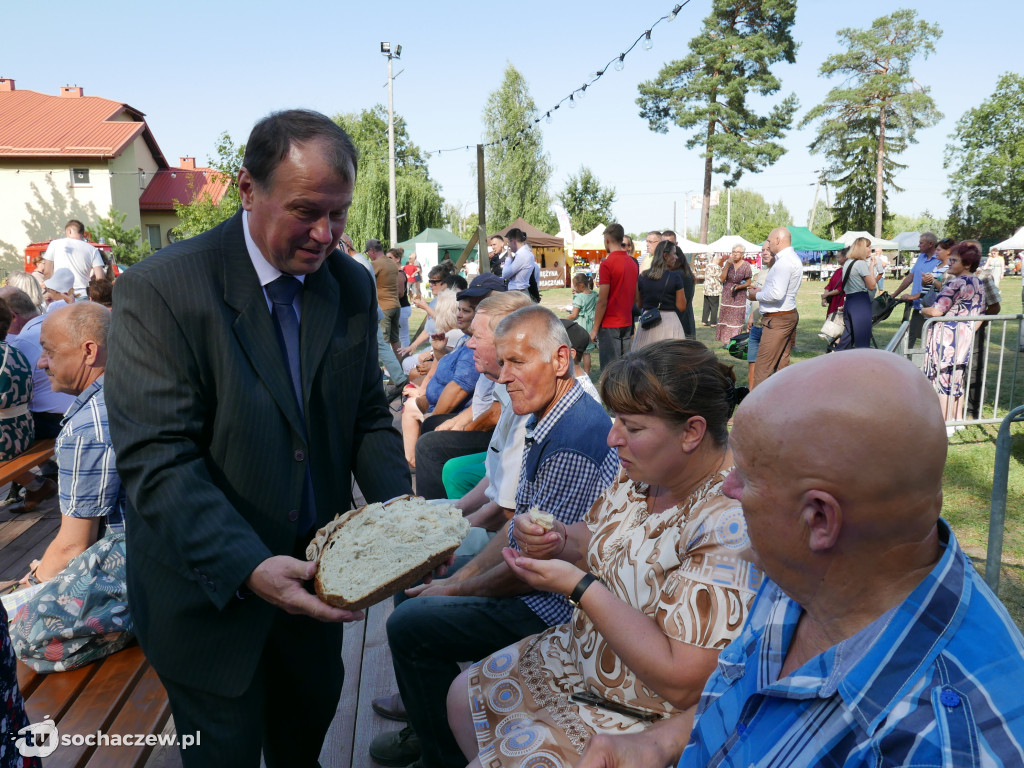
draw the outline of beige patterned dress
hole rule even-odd
[[[588,566],[616,596],[655,619],[666,636],[704,648],[723,648],[738,634],[763,576],[750,559],[749,542],[740,503],[722,495],[721,488],[729,469],[723,469],[712,477],[683,504],[648,517],[646,501],[647,485],[631,482],[624,473],[595,504],[584,519],[593,532],[587,555]],[[649,723],[591,705],[571,702],[570,694],[586,692],[664,717],[678,710],[647,687],[621,662],[584,613],[575,609],[570,622],[525,639],[473,665],[468,672],[470,705],[483,768],[557,768],[574,765],[594,732],[615,734],[642,731]]]

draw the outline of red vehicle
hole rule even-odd
[[[40,259],[51,241],[33,243],[26,247],[24,254],[25,271],[30,273],[35,271],[37,259]],[[101,253],[104,260],[108,266],[113,268],[113,272],[115,277],[120,275],[121,271],[117,264],[113,262],[111,254],[112,249],[110,245],[105,243],[99,243],[88,241],[90,245],[96,247]]]

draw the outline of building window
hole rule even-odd
[[[71,180],[72,186],[90,186],[90,172],[88,168],[71,168]]]
[[[159,225],[147,225],[147,235],[150,246],[155,250],[160,249],[162,245],[161,241]]]

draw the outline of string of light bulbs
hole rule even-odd
[[[612,68],[616,71],[623,71],[625,64],[625,58],[641,43],[644,50],[650,51],[653,47],[652,31],[661,23],[673,21],[683,7],[689,4],[690,0],[686,0],[674,5],[671,12],[659,18],[634,40],[630,46],[607,62],[603,67],[595,71],[586,82],[561,99],[552,107],[531,121],[531,125],[538,124],[542,119],[551,124],[553,118],[552,114],[568,102],[569,108],[575,108],[578,102],[586,96],[586,92]],[[530,125],[519,130],[488,143],[482,144],[485,148],[500,145],[527,133]],[[433,153],[427,153],[428,158],[433,154],[441,155],[445,152],[463,151],[474,149],[478,144],[467,144],[467,145],[435,150]]]

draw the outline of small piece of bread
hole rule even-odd
[[[307,549],[307,559],[319,561],[314,583],[317,595],[330,605],[349,610],[359,610],[379,602],[412,585],[449,559],[468,533],[471,526],[459,509],[449,504],[435,504],[418,497],[402,497],[385,504],[372,504],[343,514],[319,532]]]
[[[528,511],[531,521],[543,528],[546,533],[554,528],[555,519],[552,514],[544,512],[537,507],[533,507]]]

